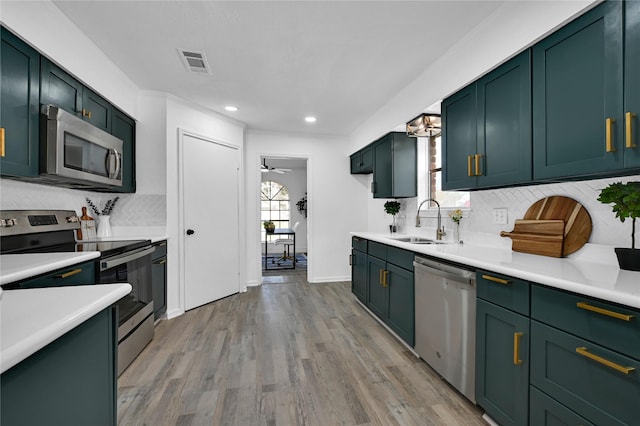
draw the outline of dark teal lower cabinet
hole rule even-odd
[[[640,361],[536,321],[531,321],[531,384],[553,399],[595,424],[611,426],[618,425],[637,425],[640,418]]]
[[[387,323],[392,330],[411,346],[414,345],[415,304],[414,299],[414,273],[392,264],[387,263],[387,276],[386,285],[388,289],[388,319]]]
[[[90,261],[58,270],[52,272],[43,276],[11,284],[11,288],[18,288],[23,289],[34,288],[57,287],[77,285],[90,285],[95,284],[95,265],[94,261]]]
[[[104,310],[26,359],[3,373],[0,379],[0,425],[21,426],[45,425],[50,426],[87,425],[96,426],[114,426],[117,422],[117,378],[116,373],[117,351],[117,318],[116,307]]]
[[[532,386],[530,389],[530,420],[529,424],[532,426],[573,426],[577,425],[584,426],[595,426],[593,423],[589,422],[566,407],[549,397],[539,390]]]
[[[526,425],[528,421],[529,385],[529,318],[480,299],[477,301],[476,358],[476,402],[501,426],[519,426]]]
[[[154,306],[154,319],[157,319],[166,312],[167,286],[167,242],[163,241],[154,245],[157,250],[153,253],[151,274],[152,276],[152,295]]]
[[[367,294],[368,292],[367,305],[370,310],[383,319],[387,317],[388,311],[388,303],[387,290],[383,283],[384,273],[386,266],[386,261],[372,256],[368,256],[367,265],[368,279]]]
[[[361,302],[366,303],[367,299],[367,256],[365,252],[353,249],[351,257],[352,277],[352,291]]]

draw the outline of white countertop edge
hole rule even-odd
[[[524,270],[498,262],[492,262],[444,252],[441,250],[446,250],[446,246],[452,246],[452,244],[435,244],[419,245],[395,240],[387,235],[368,232],[350,232],[351,235],[393,246],[418,253],[490,271],[507,275],[540,284],[580,294],[631,307],[640,309],[640,272],[620,271],[619,274],[638,275],[637,293],[633,293],[598,287],[560,278],[541,271],[536,273]],[[530,255],[532,260],[542,257],[549,262],[562,262],[580,268],[581,261],[568,258],[554,258],[522,253],[516,253],[526,259]],[[511,251],[503,248],[490,246],[484,247],[475,245],[475,247],[511,255]],[[402,235],[396,235],[393,237],[402,237]]]
[[[85,289],[92,289],[91,293],[98,293],[87,302],[75,303],[65,314],[50,318],[45,327],[27,333],[25,337],[15,342],[2,342],[3,349],[0,355],[0,372],[4,372],[84,322],[130,293],[132,288],[129,283],[114,284],[44,288],[40,289],[12,290],[3,292],[2,305],[2,311],[6,311],[6,306],[10,304],[20,305],[24,309],[29,309],[29,300],[33,298],[56,298],[57,303],[64,303],[68,300],[66,294],[74,292],[76,296]],[[48,313],[34,312],[33,315],[45,315]],[[12,320],[3,317],[3,322]]]
[[[6,284],[27,279],[59,269],[85,262],[100,257],[100,251],[90,251],[92,252],[62,253],[39,253],[17,254],[3,254],[0,258],[1,271],[0,276],[0,285]],[[19,259],[24,260],[24,265],[19,261],[20,267],[7,259]]]

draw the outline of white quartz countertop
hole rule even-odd
[[[22,280],[63,268],[94,259],[101,255],[98,251],[73,253],[74,252],[53,253],[6,254],[0,255],[0,285]]]
[[[620,270],[617,264],[604,263],[578,258],[558,258],[514,252],[509,249],[475,244],[417,244],[393,240],[404,235],[389,236],[389,234],[365,232],[351,232],[352,235],[415,252],[493,272],[508,275],[525,280],[633,307],[640,308],[640,272]]]
[[[1,373],[7,370],[125,296],[131,291],[131,286],[125,283],[115,284],[58,287],[2,291],[0,301],[0,361]]]

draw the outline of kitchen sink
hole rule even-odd
[[[405,242],[417,244],[436,244],[441,242],[430,239],[421,237],[415,237],[407,236],[405,237],[390,237],[394,240],[402,242]]]

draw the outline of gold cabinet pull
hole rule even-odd
[[[350,254],[349,257],[349,266],[353,266],[353,255]]]
[[[613,125],[616,121],[615,119],[611,118],[607,118],[606,121],[606,152],[610,153],[612,152],[616,152],[616,150],[614,146],[613,145]]]
[[[621,373],[628,374],[636,369],[633,367],[626,367],[618,364],[599,356],[589,352],[586,347],[577,347],[575,350],[578,354],[611,368]]]
[[[389,271],[388,270],[384,270],[383,273],[383,287],[388,287],[388,275]]]
[[[482,172],[480,166],[480,158],[484,155],[480,154],[475,154],[475,176],[481,176],[482,174]]]
[[[89,111],[83,108],[82,111],[82,116],[84,117],[88,117],[86,118],[91,119],[92,113],[91,115],[91,111]]]
[[[383,271],[381,268],[379,271],[379,284],[384,286],[383,281]]]
[[[65,279],[74,275],[78,274],[82,272],[82,269],[75,269],[65,273],[53,276],[55,277],[53,278]]]
[[[6,154],[5,149],[5,130],[4,128],[0,128],[0,157],[5,157]]]
[[[473,176],[472,169],[472,160],[473,156],[469,155],[471,156],[468,156],[468,175],[469,177]]]
[[[632,129],[632,125],[633,119],[637,117],[637,113],[627,112],[625,114],[626,142],[625,144],[626,148],[636,148],[637,146],[633,141]]]
[[[523,364],[523,360],[521,360],[519,356],[520,348],[520,341],[521,337],[525,334],[522,332],[515,332],[513,338],[513,364],[515,365],[519,365]]]
[[[488,275],[482,275],[482,278],[486,280],[494,282],[505,285],[509,285],[512,281],[499,278]]]
[[[629,322],[636,317],[633,315],[622,314],[617,312],[605,309],[591,305],[586,302],[577,302],[576,305],[579,308],[607,316]]]
[[[156,263],[160,265],[161,265],[166,263],[166,259],[164,259],[158,262]]]

